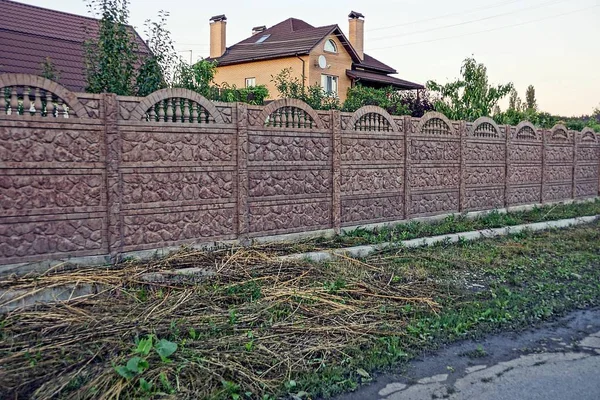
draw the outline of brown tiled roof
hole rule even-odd
[[[289,18],[228,48],[223,56],[217,58],[218,65],[223,66],[233,64],[291,56],[308,54],[322,39],[331,34],[335,33],[356,62],[360,61],[356,53],[337,25],[331,25],[320,27],[315,27],[299,19]],[[269,34],[267,39],[260,43],[256,41]]]
[[[358,63],[354,63],[355,67],[384,72],[387,74],[396,74],[397,72],[395,69],[368,55],[364,53],[364,59]]]
[[[73,91],[83,91],[86,85],[85,78],[85,68],[83,44],[88,37],[98,33],[98,19],[57,11],[6,0],[0,0],[0,73],[23,73],[39,75],[42,69],[40,64],[49,56],[60,75],[59,83]],[[149,53],[148,47],[138,34],[131,28],[140,53],[145,54]]]
[[[424,89],[423,85],[404,80],[384,74],[365,71],[355,70],[347,70],[346,73],[348,77],[362,81],[367,82],[371,84],[375,83],[381,86],[391,86],[396,88],[405,90],[414,89]]]

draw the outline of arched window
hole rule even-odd
[[[325,51],[330,52],[337,53],[337,47],[335,43],[332,39],[330,39],[326,41],[324,48]]]

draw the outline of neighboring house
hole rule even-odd
[[[424,89],[422,85],[397,78],[390,75],[398,73],[395,69],[364,53],[364,15],[354,11],[349,14],[349,40],[337,25],[315,27],[299,19],[290,18],[267,29],[263,26],[254,28],[250,37],[230,47],[226,48],[226,18],[224,14],[210,18],[210,60],[217,60],[216,83],[234,84],[238,87],[245,87],[257,85],[267,85],[272,98],[278,98],[278,93],[271,79],[285,68],[292,68],[292,76],[298,78],[307,86],[318,84],[326,91],[339,97],[341,101],[345,100],[348,89],[357,83],[372,87],[384,87],[391,86],[399,90]]]
[[[37,75],[42,75],[42,64],[46,58],[50,58],[59,75],[58,83],[73,91],[84,91],[86,86],[85,71],[84,42],[92,35],[97,35],[99,26],[97,19],[62,12],[38,7],[7,0],[0,0],[0,73],[21,73]],[[131,28],[140,55],[148,54],[150,51],[145,43],[133,28]]]

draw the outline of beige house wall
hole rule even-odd
[[[341,102],[345,101],[348,89],[352,86],[352,80],[346,74],[346,70],[351,69],[352,65],[352,58],[335,35],[330,35],[316,46],[309,55],[309,85],[321,85],[321,74],[330,75],[338,77],[338,95]],[[335,42],[337,49],[337,53],[328,52],[324,50],[325,42],[330,39]],[[328,67],[322,70],[318,65],[318,57],[323,54],[327,61]]]
[[[348,89],[352,84],[351,79],[347,77],[346,70],[352,67],[352,58],[335,35],[330,35],[317,45],[309,55],[300,57],[305,63],[306,85],[321,85],[321,74],[338,76],[338,95],[341,102],[345,101]],[[254,77],[257,85],[266,85],[270,94],[269,99],[278,99],[280,96],[274,84],[271,80],[273,75],[276,75],[286,68],[292,68],[292,77],[302,80],[302,61],[297,57],[287,57],[277,59],[251,62],[218,67],[214,82],[220,85],[224,83],[241,88],[245,87],[245,79]],[[337,53],[328,52],[324,50],[325,41],[331,39],[336,43]],[[325,56],[329,67],[322,70],[318,65],[318,58],[321,54]]]
[[[292,76],[302,80],[302,70],[303,62],[297,57],[286,57],[277,59],[251,62],[233,65],[218,67],[215,77],[215,83],[220,84],[226,83],[241,88],[245,87],[245,79],[254,77],[256,81],[256,85],[265,85],[268,89],[270,94],[269,99],[276,99],[280,97],[278,92],[272,80],[272,76],[280,73],[284,68],[292,68]],[[301,56],[305,63],[306,72],[304,73],[308,76],[309,61],[307,56]]]

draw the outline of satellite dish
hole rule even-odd
[[[321,69],[325,69],[327,67],[327,63],[326,59],[324,55],[320,55],[318,58],[318,64]]]

